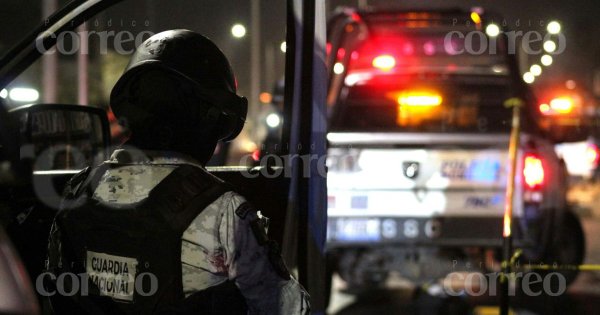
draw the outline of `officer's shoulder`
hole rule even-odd
[[[256,213],[256,208],[249,202],[248,202],[246,198],[237,192],[233,191],[227,191],[222,197],[228,206],[227,208],[235,213],[238,217],[242,219],[246,219],[249,214]]]

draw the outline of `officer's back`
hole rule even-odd
[[[114,152],[110,160],[95,168],[86,170],[74,177],[68,185],[64,202],[52,229],[49,250],[49,270],[57,274],[77,274],[85,276],[83,282],[73,277],[58,278],[47,284],[61,291],[77,292],[70,297],[59,294],[52,299],[54,309],[68,308],[90,313],[162,313],[245,314],[247,310],[251,313],[286,314],[304,314],[309,312],[308,297],[300,285],[289,274],[275,244],[266,237],[264,222],[254,208],[230,186],[206,172],[204,166],[211,156],[219,139],[227,141],[236,137],[243,127],[247,108],[246,99],[236,95],[236,83],[227,59],[211,41],[200,35],[186,30],[175,30],[154,35],[138,48],[124,74],[116,84],[111,95],[111,105],[115,114],[132,132],[124,147]]]

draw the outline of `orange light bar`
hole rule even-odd
[[[533,189],[537,188],[543,184],[545,177],[543,164],[541,159],[534,155],[529,154],[525,156],[524,163],[523,173],[525,182],[528,188]]]
[[[372,62],[373,67],[384,71],[388,71],[395,67],[396,63],[396,61],[394,57],[390,55],[381,55],[376,57],[375,57]]]
[[[559,97],[561,98],[556,98],[551,100],[549,105],[553,112],[560,114],[566,114],[570,113],[573,109],[574,105],[573,106],[573,101],[571,98],[567,97]]]
[[[408,91],[410,92],[404,92],[399,95],[397,99],[398,104],[402,106],[417,107],[429,107],[438,106],[442,104],[443,98],[439,94],[430,92]]]

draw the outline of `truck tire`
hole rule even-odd
[[[545,257],[544,263],[571,266],[576,266],[583,263],[585,255],[585,236],[579,217],[569,209],[563,212],[562,219],[555,226],[555,231],[551,234],[552,238],[548,247]],[[565,277],[567,285],[573,282],[576,278],[578,274],[578,269],[568,270],[563,269],[557,271]]]

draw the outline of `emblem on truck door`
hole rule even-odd
[[[409,161],[405,162],[403,162],[403,171],[404,175],[408,178],[413,179],[417,177],[419,173],[420,166],[419,162]]]

